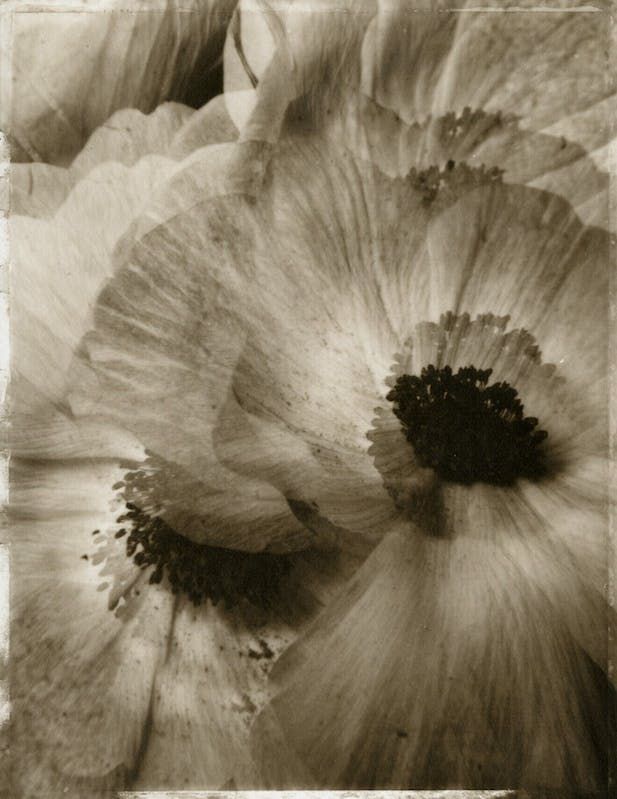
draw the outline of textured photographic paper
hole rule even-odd
[[[375,792],[377,797],[551,797],[612,795],[616,760],[615,613],[611,442],[614,438],[614,250],[610,176],[615,167],[616,96],[613,11],[609,4],[395,0],[87,0],[4,4],[2,9],[3,255],[3,384],[4,517],[0,569],[4,625],[0,653],[5,669],[0,704],[6,795],[9,799],[213,796],[259,791]]]

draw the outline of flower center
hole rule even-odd
[[[430,365],[422,369],[420,377],[407,374],[400,375],[387,397],[394,405],[394,413],[400,421],[407,440],[413,447],[421,466],[432,468],[444,480],[465,484],[480,482],[501,485],[512,484],[518,477],[537,478],[545,472],[544,451],[540,445],[547,437],[546,431],[537,429],[538,419],[523,416],[524,407],[516,390],[506,382],[488,383],[492,369],[480,370],[472,366],[461,368],[454,374],[450,366],[439,368]]]
[[[176,532],[160,517],[151,515],[136,506],[134,502],[126,501],[126,511],[116,520],[123,525],[115,535],[117,539],[126,536],[126,554],[142,569],[154,566],[149,583],[160,583],[166,576],[174,594],[185,594],[196,606],[209,600],[215,605],[222,601],[229,609],[244,600],[265,609],[279,597],[283,581],[291,569],[290,556],[261,552],[255,553],[221,548],[194,542]],[[124,478],[130,480],[130,473]]]

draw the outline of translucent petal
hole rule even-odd
[[[137,596],[128,616],[119,616],[108,610],[110,584],[121,579],[119,571],[106,577],[97,564],[93,530],[114,530],[110,488],[119,471],[112,465],[58,467],[54,469],[16,462],[12,471],[12,582],[11,691],[13,723],[11,734],[12,755],[23,767],[15,770],[16,792],[29,796],[47,792],[77,796],[80,791],[119,787],[131,770],[140,747],[143,726],[147,716],[153,677],[160,657],[161,645],[168,633],[173,603],[171,595],[157,588],[146,598]],[[129,573],[131,563],[124,558]]]
[[[267,785],[326,785],[344,788],[485,788],[496,785],[592,790],[605,784],[609,717],[615,714],[615,694],[605,675],[606,663],[596,664],[573,633],[561,603],[569,590],[587,601],[575,611],[598,630],[597,603],[570,580],[570,570],[561,567],[557,550],[552,550],[553,560],[538,557],[542,546],[543,526],[516,511],[506,498],[501,502],[484,491],[459,506],[463,514],[454,521],[454,537],[426,535],[407,525],[387,536],[341,594],[298,642],[280,660],[272,676],[279,693],[257,722],[252,742],[268,773]],[[285,753],[274,759],[272,746]]]
[[[68,11],[41,8],[34,14],[18,10],[7,13],[11,50],[10,56],[11,80],[4,107],[3,127],[12,141],[15,160],[37,160],[63,164],[69,162],[81,148],[89,135],[116,110],[131,107],[148,112],[164,101],[191,99],[196,81],[203,85],[207,74],[217,63],[221,55],[225,29],[235,4],[232,0],[185,3],[182,9],[165,0],[135,2],[130,10],[115,0],[110,0],[95,10],[84,6]]]

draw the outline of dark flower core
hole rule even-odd
[[[196,606],[210,599],[214,605],[222,600],[229,608],[244,600],[263,608],[267,607],[278,597],[283,578],[287,575],[291,567],[289,556],[266,553],[253,553],[214,547],[196,543],[177,533],[159,517],[151,517],[131,502],[126,502],[126,512],[117,519],[123,526],[116,534],[116,538],[126,537],[126,552],[141,569],[155,566],[148,582],[160,583],[166,575],[174,594],[185,593]]]
[[[519,477],[538,478],[545,472],[544,452],[540,444],[548,437],[545,430],[536,430],[538,419],[523,416],[524,408],[517,391],[505,381],[488,385],[492,369],[479,370],[472,366],[461,368],[454,374],[448,365],[439,369],[431,365],[422,369],[420,377],[405,374],[399,377],[386,398],[394,403],[394,412],[400,421],[407,440],[412,444],[420,464],[433,469],[444,480],[465,484],[482,482],[499,485],[510,485]]]

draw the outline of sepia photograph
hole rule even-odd
[[[0,325],[2,421],[0,580],[0,794],[3,799],[223,798],[255,791],[339,791],[363,799],[404,791],[406,799],[609,799],[617,794],[616,318],[617,10],[609,0],[447,0],[5,0],[0,5],[0,122],[1,140]]]

